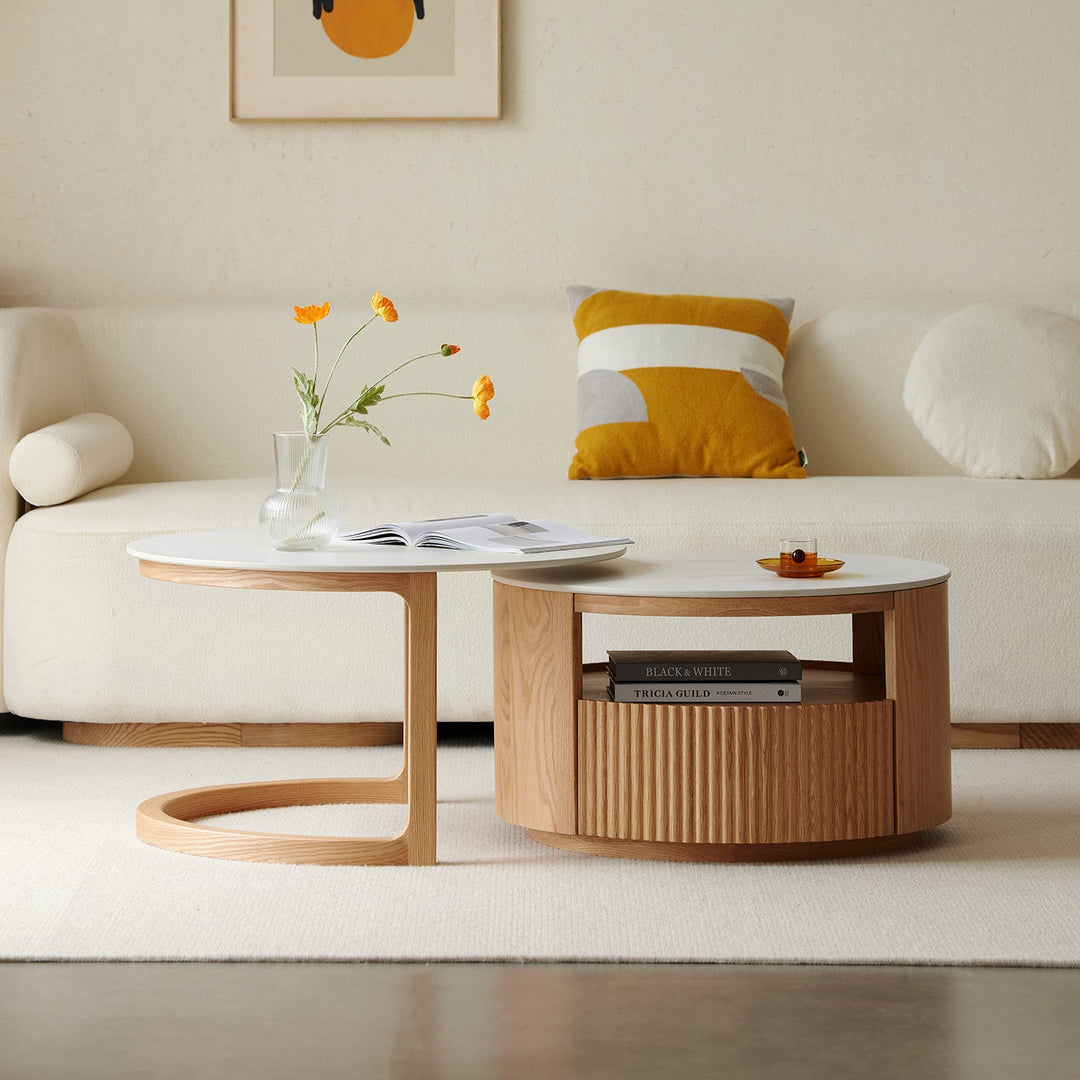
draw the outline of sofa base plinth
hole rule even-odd
[[[695,843],[637,840],[565,834],[529,829],[528,834],[535,841],[553,847],[585,854],[624,858],[687,862],[771,862],[849,857],[879,853],[907,846],[917,841],[922,835],[922,831],[848,840],[758,844],[748,843]]]
[[[63,722],[63,740],[84,745],[158,747],[260,746],[307,747],[344,747],[398,744],[402,742],[402,726],[401,722],[345,723],[240,723],[230,724],[168,723],[117,723]]]

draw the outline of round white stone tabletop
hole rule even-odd
[[[148,537],[132,542],[126,549],[129,554],[141,560],[172,565],[240,570],[357,573],[406,573],[499,570],[526,566],[533,569],[590,563],[617,558],[626,550],[625,545],[609,546],[532,554],[494,553],[436,548],[373,544],[338,540],[319,550],[294,552],[275,550],[257,528],[251,529],[169,534]]]
[[[775,557],[774,551],[745,552],[635,551],[615,561],[585,567],[558,567],[539,572],[518,567],[496,570],[493,575],[498,582],[541,590],[615,596],[713,598],[770,597],[859,594],[919,588],[943,582],[951,575],[948,568],[939,564],[895,557],[821,552],[821,557],[841,559],[846,565],[820,578],[784,578],[757,565],[756,559]]]

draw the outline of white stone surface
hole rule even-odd
[[[478,571],[524,565],[532,568],[586,563],[616,558],[627,549],[622,545],[525,555],[371,544],[339,540],[319,550],[290,552],[275,550],[265,539],[259,529],[242,529],[170,534],[144,538],[128,544],[128,554],[145,561],[183,566],[248,570],[299,572],[373,573]]]
[[[525,569],[494,572],[497,581],[549,591],[641,597],[738,598],[857,594],[918,588],[938,583],[950,577],[948,568],[940,564],[886,556],[819,553],[820,557],[842,559],[845,566],[820,578],[784,578],[757,565],[761,552],[634,551],[613,563],[545,571]]]

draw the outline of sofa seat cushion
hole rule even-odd
[[[105,487],[67,504],[29,511],[15,525],[7,557],[5,668],[8,708],[21,716],[96,722],[335,722],[401,718],[401,602],[391,595],[257,592],[172,585],[143,578],[125,548],[132,539],[156,533],[253,526],[270,481],[256,478]],[[591,482],[429,478],[330,478],[346,526],[501,510],[558,520],[593,533],[634,536],[639,550],[727,548],[768,555],[785,532],[816,536],[823,556],[860,552],[908,556],[944,563],[954,570],[950,585],[954,721],[1020,721],[1012,702],[1031,702],[1031,716],[1047,721],[1080,720],[1080,686],[1062,675],[1074,666],[1068,635],[1046,634],[1046,626],[1070,624],[1080,603],[1075,576],[1050,572],[1080,541],[1080,480],[1033,482],[955,477],[816,477],[804,480],[706,478]],[[842,616],[788,620],[640,619],[588,616],[584,625],[585,661],[603,661],[607,648],[786,647],[804,658],[847,659],[849,626]],[[442,720],[491,719],[491,585],[488,573],[440,575],[439,700]]]

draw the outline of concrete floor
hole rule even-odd
[[[361,1078],[557,1080],[561,1078],[827,1078],[831,1080],[1080,1078],[1080,971],[1073,969],[672,965],[336,964],[299,963],[0,964],[0,1080],[125,1080],[129,1078]]]

